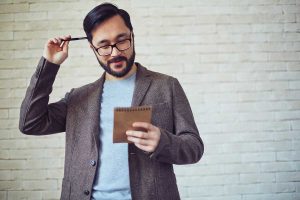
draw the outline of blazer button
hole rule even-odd
[[[95,166],[96,165],[96,161],[95,160],[91,160],[90,163],[91,166]]]
[[[90,194],[89,190],[85,190],[84,193],[85,195],[89,195]]]

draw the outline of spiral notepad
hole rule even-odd
[[[136,128],[131,127],[134,122],[144,122],[151,123],[152,110],[152,106],[140,106],[138,107],[118,107],[114,108],[114,117],[113,138],[113,143],[130,143],[127,139],[126,131],[129,130],[140,130]]]

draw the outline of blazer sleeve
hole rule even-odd
[[[29,85],[27,89],[25,97],[21,105],[20,113],[19,126],[20,131],[25,134],[32,135],[44,135],[56,133],[65,131],[67,104],[68,93],[64,96],[66,97],[55,103],[48,104],[49,100],[49,96],[52,91],[52,86],[54,82],[55,78],[60,66],[56,64],[47,61],[43,56],[39,62],[36,70],[32,77]]]
[[[155,159],[161,162],[164,162],[172,164],[190,164],[198,162],[201,158],[204,152],[204,145],[202,140],[200,136],[196,125],[194,119],[190,105],[183,89],[177,79],[172,78],[172,106],[173,112],[174,134],[168,131],[160,128],[161,134],[160,141],[156,149],[150,156],[151,159]]]

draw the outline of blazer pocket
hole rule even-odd
[[[71,185],[70,181],[66,180],[68,179],[63,178],[62,185],[61,200],[70,200]]]

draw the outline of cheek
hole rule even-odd
[[[128,60],[132,55],[133,53],[133,49],[128,49],[128,51],[126,51],[126,56]]]
[[[101,56],[103,57],[98,56],[98,58],[102,63],[107,64],[107,61],[110,59],[108,58],[104,56],[105,57]]]

